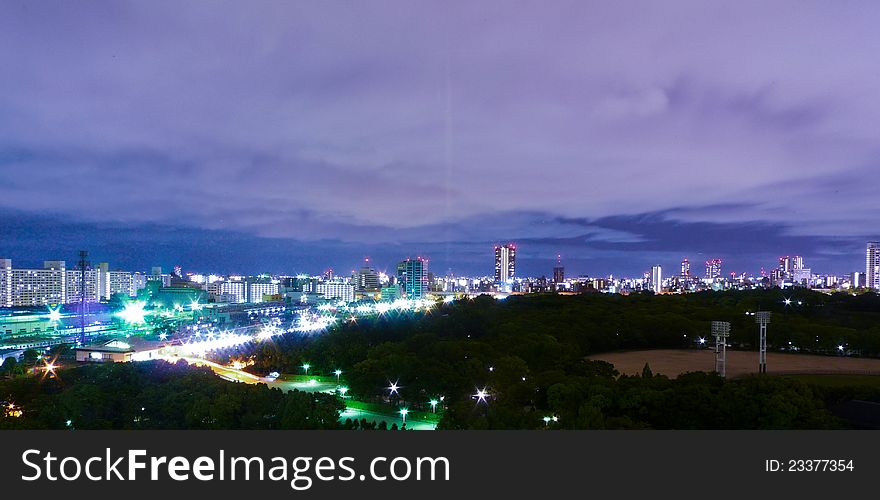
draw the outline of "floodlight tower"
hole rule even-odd
[[[730,333],[730,322],[712,321],[712,334],[715,338],[715,370],[721,377],[726,377],[726,343]]]
[[[756,313],[756,323],[758,323],[760,327],[759,346],[759,373],[766,373],[766,357],[767,335],[767,326],[770,322],[771,313],[766,311],[760,311]]]

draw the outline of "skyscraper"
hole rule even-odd
[[[873,241],[867,243],[866,262],[866,286],[880,291],[880,242]]]
[[[690,277],[690,263],[688,258],[684,258],[681,263],[680,275],[681,277],[686,279]]]
[[[779,264],[778,268],[780,271],[783,277],[789,277],[791,273],[792,269],[792,260],[790,256],[784,256],[779,258]]]
[[[722,274],[722,259],[712,259],[707,261],[706,262],[706,278],[712,280],[721,278]]]
[[[660,265],[652,266],[651,280],[652,290],[656,293],[660,293],[662,290],[662,268]]]
[[[399,263],[397,267],[397,280],[399,285],[403,290],[407,299],[422,299],[428,290],[427,261],[420,257],[416,259],[407,259]]]
[[[495,281],[501,283],[505,283],[511,280],[515,277],[515,260],[516,248],[513,243],[509,243],[501,246],[495,246]]]
[[[564,268],[561,263],[561,257],[559,254],[557,257],[557,265],[553,269],[553,280],[554,284],[558,285],[564,282],[565,279],[564,274]]]

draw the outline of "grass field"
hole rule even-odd
[[[588,359],[611,362],[620,373],[632,375],[640,373],[647,362],[653,373],[674,377],[686,372],[714,370],[714,351],[708,350],[647,350],[605,353],[589,356]],[[806,376],[823,377],[836,374],[847,375],[850,380],[864,381],[875,379],[880,382],[880,359],[792,354],[769,352],[767,356],[767,374],[778,374]],[[758,353],[754,351],[729,351],[727,353],[727,377],[735,377],[757,372],[758,360]]]

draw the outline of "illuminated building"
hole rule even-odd
[[[507,283],[515,277],[515,264],[516,248],[514,244],[508,243],[507,245],[495,246],[495,281],[499,283]]]
[[[355,298],[355,288],[352,284],[341,281],[325,281],[323,282],[318,282],[315,286],[315,292],[321,295],[326,299],[337,300],[348,302],[353,302]]]
[[[263,296],[273,296],[279,294],[280,287],[278,282],[265,278],[249,278],[247,282],[247,296],[246,301],[250,303],[259,303],[264,301]]]
[[[101,275],[103,271],[99,268],[94,269],[86,269],[85,274],[85,300],[88,302],[97,302],[102,298],[100,294]],[[82,280],[82,274],[79,268],[75,268],[65,273],[66,284],[65,288],[66,292],[66,303],[71,303],[80,301],[80,297]]]
[[[399,263],[397,267],[397,280],[404,293],[406,298],[411,300],[423,298],[428,290],[427,261],[420,257],[416,259],[407,259]]]
[[[792,260],[790,256],[779,257],[779,264],[778,268],[784,277],[789,277],[792,270]]]
[[[711,280],[720,279],[722,276],[722,259],[711,259],[705,262],[706,270],[706,278]]]
[[[357,271],[353,273],[352,280],[356,291],[374,291],[378,290],[380,286],[379,279],[379,275],[377,271],[369,265],[369,259],[365,259],[364,265]]]
[[[0,291],[0,297],[3,307],[36,306],[65,303],[68,298],[67,289],[66,269],[64,261],[45,261],[42,269],[17,269],[12,267],[11,259],[0,259],[0,283],[2,287]]]
[[[557,265],[553,269],[553,280],[554,284],[559,285],[565,282],[565,277],[564,268],[561,263],[561,256],[557,255]]]
[[[660,293],[662,290],[662,267],[659,265],[657,265],[652,267],[651,279],[652,289],[655,293]]]
[[[12,264],[11,259],[0,259],[0,307],[13,307],[12,279]]]
[[[680,277],[685,278],[685,279],[690,278],[690,263],[688,258],[684,258],[681,263],[680,273]]]
[[[127,339],[125,340],[113,340],[98,344],[76,348],[76,361],[81,362],[120,362],[143,361],[160,358],[160,351],[165,347],[163,342],[150,342],[138,339]]]
[[[247,302],[247,284],[243,281],[233,280],[227,281],[219,281],[209,285],[208,290],[215,298],[217,302],[239,303],[243,303]]]
[[[880,242],[872,241],[867,244],[866,259],[866,287],[871,288],[876,290],[880,290]]]
[[[157,281],[161,282],[161,286],[166,287],[171,285],[171,275],[162,273],[162,267],[152,267],[151,274],[146,276],[146,281]]]

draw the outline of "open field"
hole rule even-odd
[[[714,367],[714,350],[673,350],[647,350],[605,353],[589,356],[588,359],[601,360],[612,363],[621,374],[640,374],[646,362],[654,373],[674,377],[682,373],[697,371],[712,371]],[[767,357],[768,374],[778,373],[855,374],[880,375],[880,359],[825,356],[768,352]],[[757,372],[758,353],[754,351],[729,351],[727,353],[727,373],[730,378]]]

